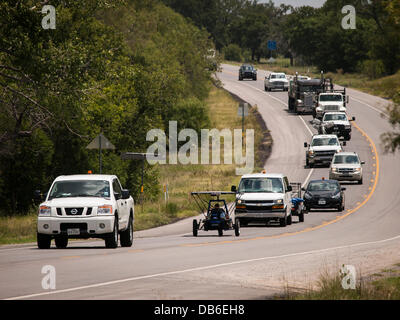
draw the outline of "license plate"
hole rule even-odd
[[[70,235],[78,235],[80,234],[80,230],[79,228],[76,228],[72,229],[67,229],[67,234]]]
[[[318,203],[320,205],[325,205],[326,203],[326,201],[324,200],[319,200]]]

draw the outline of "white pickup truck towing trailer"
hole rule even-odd
[[[51,240],[54,239],[57,248],[66,248],[69,238],[103,238],[107,248],[117,248],[119,237],[121,246],[130,247],[133,242],[134,201],[127,190],[123,189],[116,175],[100,175],[88,174],[86,175],[74,175],[60,176],[55,179],[39,208],[37,228],[37,244],[40,249],[50,248]]]

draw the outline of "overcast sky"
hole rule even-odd
[[[316,7],[320,7],[324,4],[325,0],[271,0],[276,4],[274,5],[278,6],[281,4],[291,5],[295,7],[302,6],[306,5]],[[258,2],[267,2],[270,0],[262,0]]]

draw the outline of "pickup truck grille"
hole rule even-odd
[[[272,204],[273,202],[273,200],[261,200],[263,201],[259,200],[247,200],[246,199],[245,204]]]
[[[324,110],[327,111],[339,111],[339,106],[337,105],[326,105],[325,107],[324,105]]]
[[[280,81],[276,81],[271,83],[273,84],[271,85],[277,86],[281,86],[279,87],[284,86],[284,82]]]
[[[333,157],[336,151],[316,151],[315,154],[317,156],[331,156]]]
[[[343,173],[353,173],[354,171],[354,169],[352,168],[340,168],[339,167],[338,172]]]
[[[71,215],[75,216],[82,215],[83,211],[84,208],[65,208],[66,215],[73,216]]]

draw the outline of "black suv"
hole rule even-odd
[[[255,69],[252,65],[246,64],[244,64],[240,67],[239,72],[239,81],[243,80],[244,79],[248,79],[257,80],[257,69]]]

